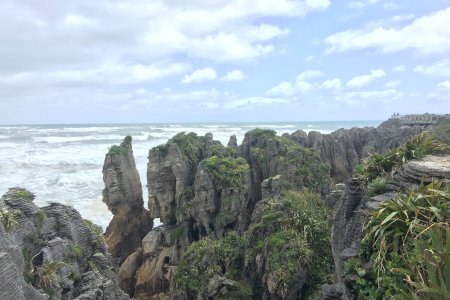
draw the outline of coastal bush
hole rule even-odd
[[[398,299],[425,299],[436,300],[450,299],[450,191],[448,185],[433,181],[430,185],[421,187],[418,191],[413,191],[382,203],[379,208],[371,213],[364,227],[362,243],[362,253],[359,258],[359,262],[354,260],[346,263],[346,271],[352,271],[357,273],[356,289],[359,299],[386,299],[394,297]],[[368,259],[373,270],[367,270],[362,267]]]
[[[247,171],[249,167],[245,159],[241,158],[223,157],[213,156],[203,160],[201,164],[205,171],[212,175],[216,182],[219,186],[219,188],[227,188],[231,187],[236,188],[240,191],[244,191],[245,187],[243,180]]]
[[[51,261],[46,263],[39,269],[38,274],[38,285],[49,293],[59,285],[59,277],[57,273],[61,268],[66,266],[66,263],[59,261]]]
[[[132,137],[130,136],[126,136],[123,141],[118,147],[118,145],[114,145],[109,149],[108,154],[113,155],[127,155],[128,153],[128,145],[131,144],[132,140]]]
[[[11,231],[14,226],[18,224],[17,220],[16,219],[17,214],[16,213],[14,210],[2,209],[0,209],[0,220],[3,226],[3,227],[7,232]]]
[[[384,155],[376,153],[369,155],[369,157],[363,160],[362,166],[362,170],[359,170],[358,174],[360,179],[367,183],[373,180],[377,177],[393,176],[404,163],[413,159],[419,159],[429,154],[450,154],[450,146],[442,142],[437,140],[431,135],[426,135],[426,131],[407,140],[399,147],[389,151]]]
[[[85,219],[84,222],[85,224],[89,229],[95,236],[96,240],[96,247],[102,247],[106,243],[104,235],[102,229],[89,220]]]
[[[244,254],[244,246],[242,238],[233,233],[220,240],[213,240],[206,238],[193,243],[187,249],[180,261],[175,279],[178,290],[185,290],[189,295],[198,295],[207,296],[207,286],[210,279],[217,275],[226,277],[239,282],[238,286],[238,290],[233,292],[233,295],[225,295],[228,297],[235,297],[243,299],[251,299],[251,290],[242,276],[242,270]]]
[[[319,195],[307,192],[287,192],[281,202],[277,200],[266,200],[260,203],[258,217],[251,225],[246,235],[248,240],[246,251],[247,255],[253,257],[262,252],[267,253],[271,270],[273,270],[277,287],[277,293],[281,296],[285,295],[290,285],[295,284],[301,271],[306,268],[309,270],[307,286],[307,294],[311,293],[324,283],[331,281],[333,270],[333,263],[331,251],[331,221],[330,217],[331,213]]]
[[[386,180],[382,177],[377,177],[370,182],[369,182],[367,187],[368,195],[371,197],[384,193],[386,189]]]
[[[23,198],[33,198],[34,194],[29,191],[25,189],[21,189],[19,190],[15,193],[16,195],[17,196]]]

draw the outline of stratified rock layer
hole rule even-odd
[[[86,223],[75,209],[55,203],[43,208],[39,208],[32,202],[34,195],[23,189],[13,188],[0,198],[0,209],[4,212],[13,212],[15,222],[5,227],[3,220],[0,226],[0,299],[4,300],[79,299],[130,299],[118,286],[117,277],[113,271],[114,266],[112,257],[107,253],[100,229],[90,223]],[[53,272],[49,271],[54,263],[59,266]]]
[[[450,183],[450,156],[436,156],[428,155],[422,159],[410,161],[403,166],[386,185],[387,190],[383,194],[372,197],[368,197],[366,193],[361,189],[362,183],[356,178],[350,179],[347,183],[347,187],[345,192],[335,205],[335,209],[332,234],[332,246],[335,265],[336,279],[338,284],[324,287],[324,299],[353,299],[350,291],[346,289],[345,280],[344,264],[345,260],[358,255],[360,251],[360,244],[364,221],[367,215],[385,201],[396,197],[398,192],[404,193],[410,190],[415,190],[422,183],[429,183],[434,180]]]
[[[148,212],[143,206],[142,188],[139,175],[137,171],[133,154],[131,141],[131,137],[127,136],[120,146],[113,146],[106,155],[103,170],[103,178],[105,185],[103,192],[103,199],[114,216],[107,229],[105,234],[110,253],[122,262],[139,247],[142,239],[151,229],[153,225],[153,221]]]

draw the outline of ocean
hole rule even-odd
[[[105,229],[112,217],[105,204],[101,201],[103,185],[102,169],[105,154],[112,145],[120,143],[127,134],[133,136],[133,151],[143,187],[145,205],[147,205],[146,174],[148,150],[163,143],[179,132],[195,132],[200,135],[212,133],[215,139],[226,145],[231,135],[236,135],[239,144],[246,132],[255,128],[266,128],[275,130],[278,134],[289,133],[302,129],[308,132],[314,130],[327,134],[340,128],[378,126],[382,121],[338,121],[332,122],[247,123],[228,123],[214,124],[210,123],[182,124],[97,124],[75,125],[16,125],[0,126],[0,194],[2,195],[11,187],[24,187],[36,195],[35,203],[40,207],[53,202],[58,202],[75,207],[84,218],[91,220]]]

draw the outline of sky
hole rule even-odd
[[[37,0],[0,0],[0,124],[101,123],[145,123],[359,120],[385,120],[393,113],[450,113],[450,0],[335,0],[163,0],[79,0],[73,1]]]

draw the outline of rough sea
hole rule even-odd
[[[226,145],[231,135],[235,134],[240,144],[246,132],[255,128],[266,128],[276,130],[278,134],[289,133],[302,129],[308,132],[313,130],[328,133],[342,128],[378,126],[382,121],[340,121],[335,122],[301,122],[279,123],[232,123],[214,124],[210,123],[184,124],[117,124],[103,125],[99,124],[81,125],[0,125],[0,195],[4,194],[9,188],[17,186],[26,188],[36,195],[35,203],[40,207],[52,202],[58,202],[75,207],[82,216],[105,228],[113,216],[101,200],[103,185],[102,169],[105,154],[112,145],[120,143],[127,134],[133,136],[133,150],[144,192],[144,201],[147,206],[146,173],[148,151],[153,147],[163,143],[179,132],[195,132],[200,135],[212,133],[215,139]]]

